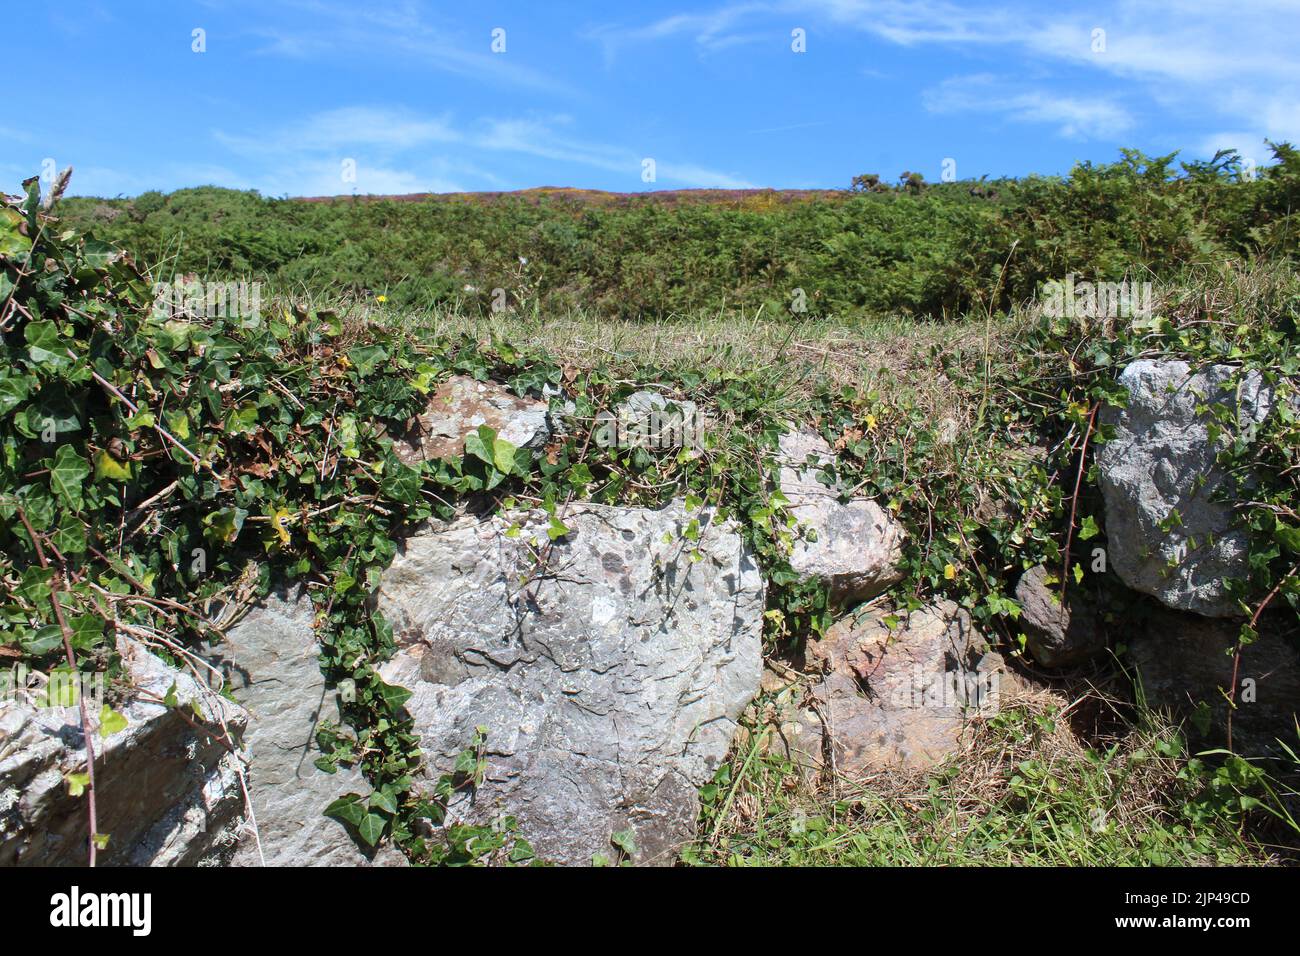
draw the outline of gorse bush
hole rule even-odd
[[[909,189],[825,194],[779,202],[757,195],[688,202],[650,196],[587,202],[567,194],[435,197],[411,201],[348,199],[320,202],[269,199],[252,193],[205,187],[117,200],[71,199],[64,210],[69,222],[128,249],[166,280],[173,274],[263,278],[282,291],[383,292],[395,306],[424,308],[452,302],[472,312],[504,302],[515,308],[560,312],[579,307],[608,316],[644,318],[730,308],[787,315],[798,298],[807,315],[889,313],[942,316],[977,308],[1003,308],[1032,297],[1040,283],[1073,272],[1098,282],[1142,278],[1249,251],[1292,256],[1297,249],[1300,154],[1286,144],[1274,146],[1275,164],[1248,172],[1230,152],[1210,162],[1174,164],[1174,156],[1151,158],[1130,150],[1114,165],[1081,164],[1066,178],[1036,177],[986,184],[944,183]]]

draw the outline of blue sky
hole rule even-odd
[[[1261,164],[1268,158],[1264,137],[1300,142],[1300,0],[955,3],[920,0],[782,0],[746,2],[364,2],[335,0],[68,0],[25,5],[6,52],[13,97],[0,125],[0,188],[10,192],[48,163],[75,166],[72,193],[108,196],[210,184],[292,195],[512,189],[549,185],[628,191],[693,187],[843,187],[860,171],[895,177],[906,168],[937,180],[949,158],[959,178],[1065,172],[1078,160],[1111,161],[1122,146],[1201,157],[1230,145]],[[493,52],[493,30],[504,30],[504,52]],[[644,159],[654,160],[654,182],[643,180]],[[194,52],[194,30],[202,30],[206,51]],[[805,52],[795,52],[795,31],[803,31]]]

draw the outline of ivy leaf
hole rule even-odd
[[[354,459],[360,456],[358,425],[355,418],[350,415],[340,417],[334,437],[344,457]]]
[[[221,509],[208,515],[204,518],[205,534],[216,543],[233,543],[238,537],[248,513],[243,509],[235,507]]]
[[[38,629],[33,633],[20,639],[20,645],[27,654],[34,657],[44,656],[62,645],[62,630],[57,624],[49,624]]]
[[[292,513],[286,509],[281,508],[272,510],[270,523],[273,530],[278,535],[281,545],[288,546],[291,541],[289,526]]]
[[[1084,516],[1078,535],[1079,539],[1085,541],[1097,536],[1100,532],[1100,529],[1092,515]]]
[[[24,331],[24,336],[28,346],[29,357],[32,364],[40,366],[56,366],[68,363],[65,346],[60,337],[55,323],[46,319],[28,323]]]
[[[94,455],[94,473],[96,480],[105,480],[113,482],[128,482],[132,476],[131,463],[124,463],[119,461],[106,451],[101,449]]]
[[[500,471],[508,474],[512,472],[515,466],[516,446],[504,439],[494,438],[492,443],[493,455],[493,464]]]
[[[412,692],[399,686],[387,684],[381,680],[377,680],[377,693],[389,710],[396,710],[402,707],[410,698]]]
[[[464,446],[466,455],[471,456],[487,464],[495,466],[495,458],[493,450],[496,439],[496,431],[487,425],[480,425],[477,431],[469,433],[466,437]]]
[[[611,842],[628,856],[633,856],[636,852],[635,835],[631,827],[623,830],[614,832],[611,838]]]
[[[66,444],[59,446],[50,465],[50,479],[52,491],[74,511],[80,511],[83,503],[82,485],[91,472],[89,465],[71,446]]]
[[[369,799],[369,805],[371,809],[378,809],[391,815],[397,815],[397,804],[392,795],[381,789],[372,793]]]
[[[1283,547],[1293,554],[1300,554],[1300,527],[1278,524],[1274,530],[1275,540]]]
[[[364,346],[356,346],[348,351],[347,356],[359,376],[363,378],[371,374],[379,364],[389,358],[386,349],[379,345],[366,345]]]
[[[328,805],[324,811],[325,816],[338,819],[351,826],[358,828],[366,814],[366,810],[362,798],[354,792],[339,798]]]
[[[96,270],[102,270],[122,256],[123,252],[110,244],[101,240],[89,238],[83,243],[82,255],[87,265]]]
[[[68,620],[69,628],[71,632],[71,642],[75,650],[89,650],[101,643],[104,636],[106,624],[103,618],[96,614],[72,615]]]
[[[121,714],[113,710],[108,704],[104,704],[101,708],[99,733],[102,738],[106,738],[125,729],[128,725],[126,718]]]
[[[360,836],[369,846],[375,846],[382,837],[386,826],[386,820],[377,814],[366,813],[357,828]]]
[[[27,568],[23,573],[17,590],[19,595],[29,603],[35,606],[43,605],[50,599],[51,591],[50,583],[53,577],[53,570],[33,565]]]
[[[322,310],[317,313],[317,318],[321,323],[325,334],[331,337],[336,337],[342,334],[344,327],[341,317],[335,312],[331,310]]]
[[[81,520],[70,514],[64,514],[59,524],[51,534],[51,539],[54,545],[60,553],[67,555],[84,554],[87,549],[87,543],[85,527]]]
[[[0,256],[19,262],[26,259],[32,248],[32,241],[19,231],[24,218],[15,210],[10,208],[0,209]]]
[[[400,462],[390,463],[389,468],[381,484],[382,492],[397,501],[406,504],[418,504],[421,499],[422,476],[419,470],[408,466]]]
[[[64,778],[68,788],[68,795],[74,798],[82,796],[89,784],[89,773],[70,773]]]
[[[36,380],[30,376],[22,375],[10,375],[0,380],[0,415],[6,415],[27,398]]]

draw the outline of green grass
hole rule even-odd
[[[778,753],[765,752],[763,735],[757,733],[720,769],[712,787],[706,788],[700,840],[684,853],[685,862],[703,865],[756,866],[1061,866],[1266,865],[1280,862],[1280,851],[1265,844],[1226,809],[1196,820],[1186,810],[1203,790],[1204,781],[1187,774],[1185,745],[1174,727],[1150,715],[1109,741],[1085,744],[1063,723],[1061,701],[1046,705],[1040,699],[1013,704],[978,730],[974,744],[932,772],[882,772],[871,778],[810,782],[808,774]],[[1300,835],[1292,832],[1291,854]]]

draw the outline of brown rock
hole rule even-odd
[[[454,376],[435,390],[426,408],[409,432],[394,440],[394,449],[399,459],[409,466],[424,461],[463,455],[465,438],[484,424],[494,429],[499,437],[519,447],[532,447],[544,441],[549,433],[547,419],[548,403],[516,395],[500,384],[480,381],[466,376]]]
[[[877,610],[859,618],[848,617],[836,623],[822,640],[811,642],[807,652],[809,670],[820,665],[827,674],[812,690],[810,702],[820,715],[815,722],[825,722],[837,771],[851,773],[872,771],[888,767],[920,768],[935,765],[957,750],[966,722],[974,715],[996,713],[1006,668],[1000,656],[989,649],[964,612],[950,602],[942,602],[904,617],[892,633],[885,621],[887,612]],[[821,754],[808,748],[809,763],[820,759]],[[814,734],[803,733],[805,747]]]

